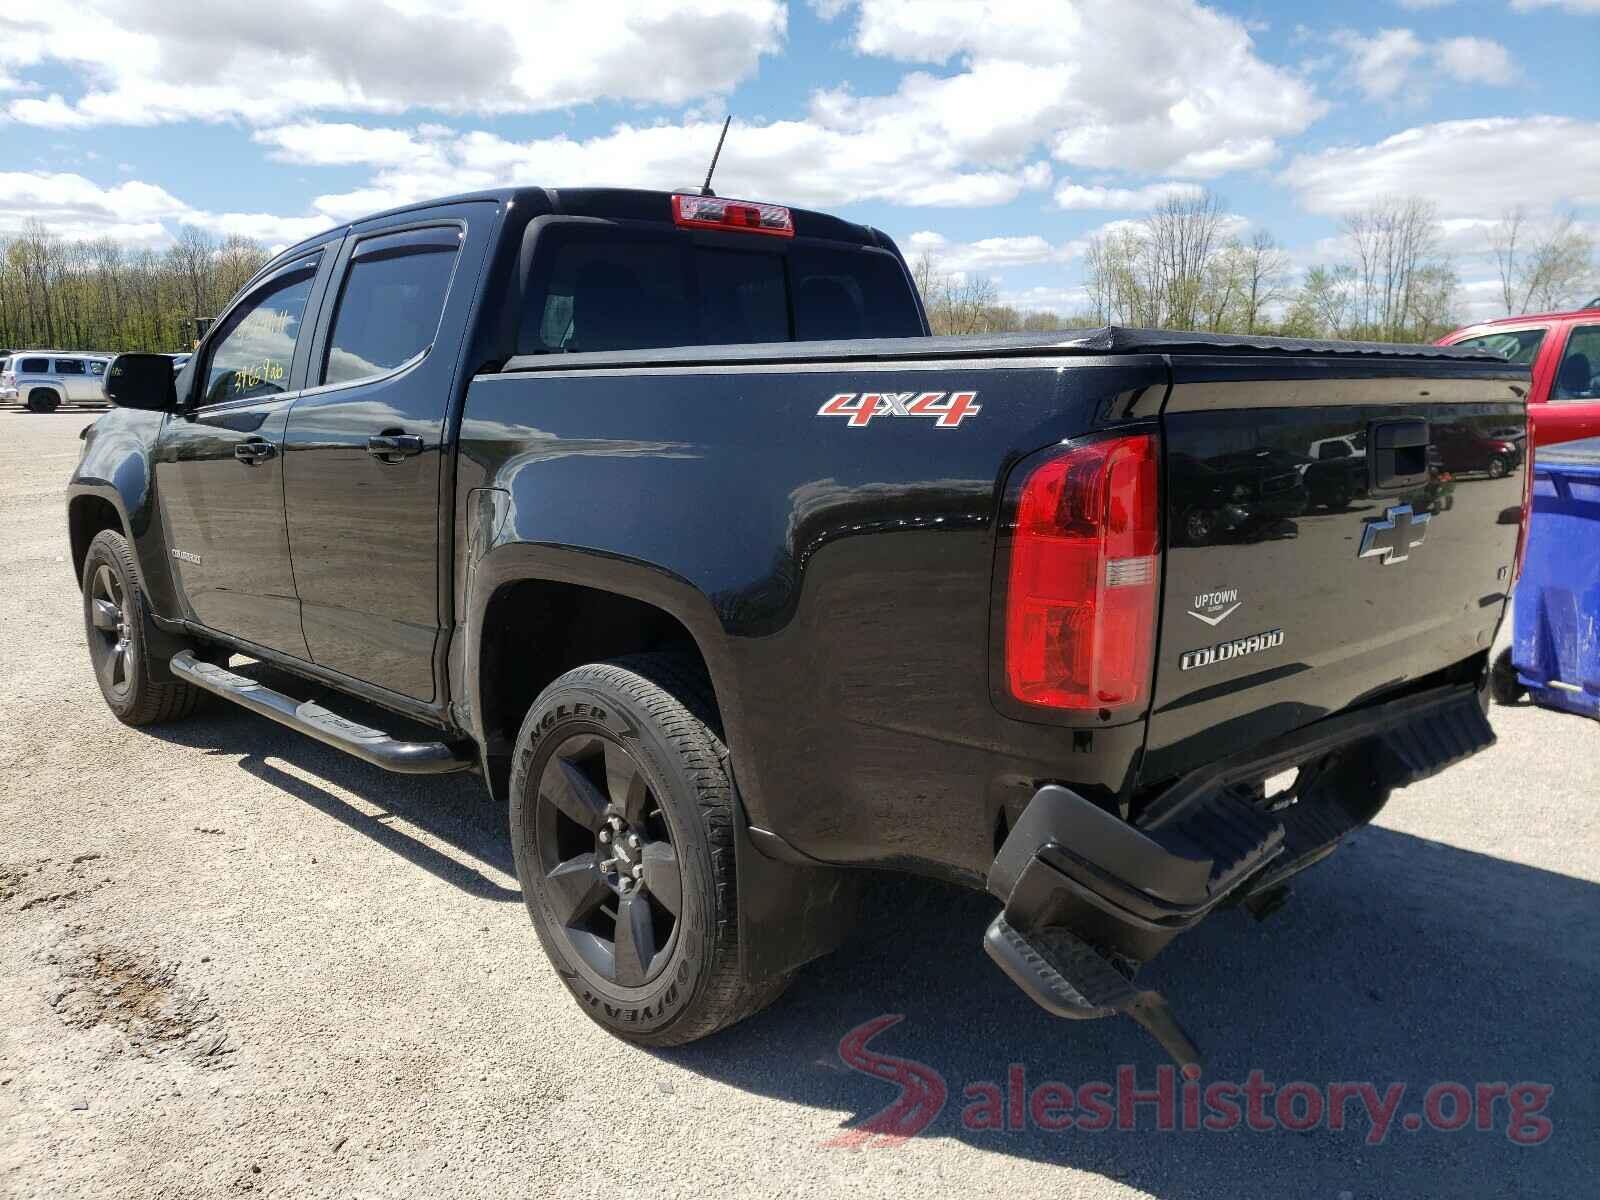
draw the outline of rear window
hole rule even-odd
[[[55,364],[55,370],[58,375],[82,375],[87,374],[87,368],[84,360],[68,359],[56,359]]]
[[[22,373],[38,373],[42,374],[49,373],[48,360],[41,358],[25,358],[19,361],[18,371]]]
[[[518,344],[518,353],[580,352],[780,341],[917,336],[923,332],[905,272],[895,257],[882,251],[790,245],[777,250],[764,245],[747,250],[697,245],[682,236],[618,235],[617,231],[557,226],[544,231]]]
[[[1452,344],[1457,347],[1485,350],[1499,354],[1517,364],[1530,365],[1533,361],[1545,335],[1544,328],[1515,331],[1499,331],[1462,340]]]

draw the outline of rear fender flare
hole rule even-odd
[[[678,621],[689,632],[710,674],[740,790],[752,823],[760,825],[759,776],[743,733],[740,681],[727,644],[727,637],[710,598],[691,583],[670,571],[641,561],[572,548],[512,541],[495,546],[469,564],[465,600],[466,625],[456,634],[463,653],[452,657],[460,676],[452,680],[451,695],[471,697],[471,710],[464,723],[481,748],[488,746],[488,731],[484,728],[481,661],[486,611],[493,596],[506,585],[532,580],[573,584],[619,595],[656,607]]]

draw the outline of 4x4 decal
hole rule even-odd
[[[977,416],[982,409],[976,403],[977,391],[961,392],[837,393],[822,405],[816,415],[848,418],[847,426],[855,428],[864,427],[875,417],[918,417],[934,419],[935,428],[956,428],[965,418]]]

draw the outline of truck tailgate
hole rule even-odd
[[[1353,705],[1381,698],[1488,649],[1503,612],[1517,543],[1524,479],[1526,378],[1519,368],[1457,362],[1173,355],[1173,386],[1161,416],[1165,458],[1165,572],[1153,699],[1141,779],[1152,783]]]

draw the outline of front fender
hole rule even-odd
[[[109,505],[115,512],[122,532],[133,549],[141,588],[153,613],[170,620],[181,616],[181,605],[174,589],[163,526],[156,506],[151,465],[152,451],[164,418],[161,414],[115,408],[98,419],[84,434],[85,450],[69,481],[67,493],[74,568],[79,568],[93,532],[102,522],[79,519],[84,507],[91,499]]]

